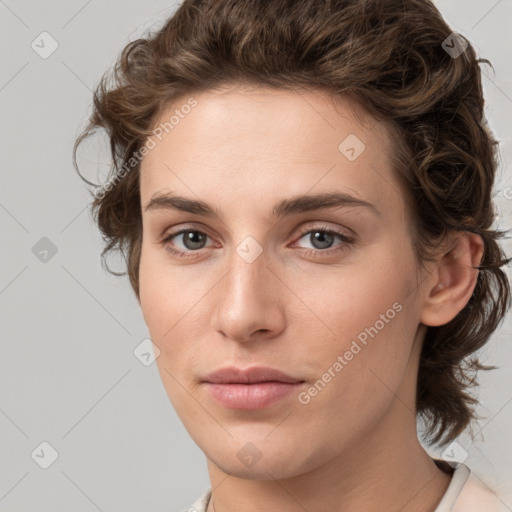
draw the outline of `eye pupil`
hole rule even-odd
[[[312,242],[315,247],[319,249],[324,249],[329,247],[332,245],[334,234],[323,231],[315,231],[312,235]],[[321,243],[319,247],[315,244],[318,242]]]
[[[189,249],[200,249],[204,246],[205,239],[204,235],[200,232],[196,231],[187,231],[183,233],[184,237],[184,245]],[[199,246],[195,245],[198,244]]]

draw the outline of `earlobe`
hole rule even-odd
[[[433,273],[436,277],[432,286],[432,280],[428,280],[429,287],[426,291],[427,296],[424,302],[420,321],[427,326],[440,326],[449,322],[463,309],[469,300],[476,285],[479,271],[476,267],[480,264],[484,249],[483,241],[479,235],[469,232],[458,233],[454,235],[450,248],[442,257]]]

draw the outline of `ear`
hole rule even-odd
[[[463,309],[471,297],[477,281],[479,270],[473,267],[480,265],[484,249],[483,241],[479,235],[467,231],[454,233],[448,241],[449,245],[449,251],[445,252],[428,281],[427,296],[423,304],[420,321],[427,326],[440,326],[448,323]]]

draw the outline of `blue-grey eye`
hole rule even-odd
[[[182,242],[186,249],[191,250],[196,250],[204,248],[206,242],[207,236],[206,234],[200,231],[190,230],[185,230],[180,232],[173,235],[173,238],[179,239],[180,235],[182,238]]]
[[[330,232],[320,230],[316,230],[311,232],[310,236],[310,240],[316,249],[323,249],[330,248],[336,235]]]

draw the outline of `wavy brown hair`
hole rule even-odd
[[[464,38],[450,39],[452,31],[430,0],[185,0],[162,27],[126,45],[113,69],[102,77],[93,94],[93,109],[88,125],[74,143],[73,160],[77,172],[76,155],[78,145],[100,127],[109,135],[112,164],[109,182],[94,193],[91,210],[106,243],[101,258],[118,249],[125,258],[130,281],[137,298],[139,293],[138,274],[142,233],[139,181],[140,160],[133,159],[153,132],[155,122],[162,111],[181,98],[227,85],[248,84],[294,91],[317,89],[334,96],[343,94],[352,97],[375,118],[385,122],[394,135],[394,168],[405,188],[410,218],[410,232],[417,260],[421,264],[432,259],[440,242],[452,231],[469,231],[483,238],[484,251],[476,286],[466,306],[446,325],[428,328],[421,355],[417,386],[417,416],[426,421],[425,439],[430,442],[446,444],[460,434],[477,416],[474,407],[477,402],[471,392],[477,370],[492,368],[482,365],[474,353],[488,341],[510,306],[510,285],[501,267],[509,262],[497,241],[508,232],[491,228],[495,218],[492,193],[497,165],[497,143],[485,122],[480,63],[491,64],[487,59],[477,59],[473,46]],[[442,45],[446,39],[450,46],[469,44],[460,56],[451,56]]]

